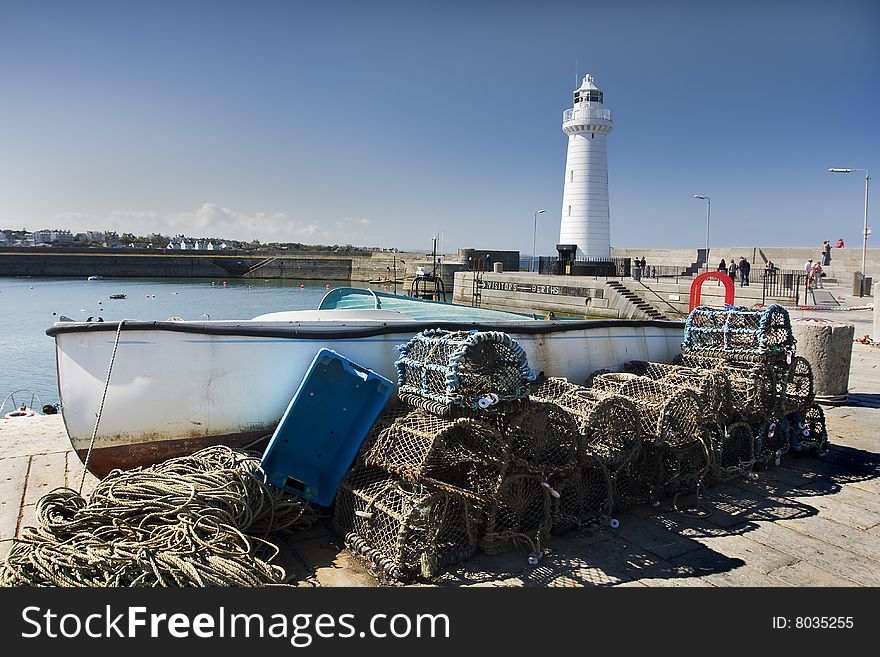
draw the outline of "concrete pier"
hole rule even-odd
[[[529,566],[526,555],[516,552],[495,556],[479,555],[442,575],[436,584],[448,586],[879,586],[880,574],[880,347],[853,343],[847,404],[825,409],[831,446],[826,458],[784,457],[782,465],[760,473],[756,482],[744,479],[706,489],[703,499],[712,514],[699,520],[678,513],[666,499],[659,508],[644,506],[620,515],[621,527],[571,533],[548,540],[546,555],[537,566]],[[0,555],[7,553],[11,538],[34,521],[33,507],[40,496],[58,486],[77,487],[82,470],[79,461],[70,448],[60,415],[0,420],[0,539]],[[281,541],[281,563],[301,586],[374,586],[376,582],[351,556],[326,521],[307,531]],[[88,476],[85,491],[96,482]],[[856,336],[868,332],[857,326]]]

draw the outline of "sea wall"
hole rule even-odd
[[[356,256],[329,254],[304,254],[236,252],[212,252],[184,253],[159,250],[36,248],[0,248],[0,276],[67,277],[86,277],[94,275],[106,277],[241,278],[278,278],[303,280],[362,281],[411,278],[419,266],[431,269],[430,257],[420,253],[401,253],[379,252]],[[452,273],[463,266],[454,263],[443,264],[443,276],[451,288]]]

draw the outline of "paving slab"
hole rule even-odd
[[[782,520],[779,524],[805,535],[853,552],[860,555],[876,560],[880,569],[880,540],[874,535],[868,532],[858,530],[822,515],[808,518],[787,520]]]
[[[17,457],[0,460],[0,559],[5,558],[12,544],[10,540],[16,536],[19,522],[23,496],[30,458],[26,457]]]
[[[34,504],[47,493],[59,487],[63,487],[65,478],[66,466],[66,452],[53,452],[46,454],[37,454],[31,457],[27,482],[23,504],[26,506]]]
[[[880,586],[880,562],[857,554],[850,550],[838,547],[826,542],[806,535],[777,523],[764,523],[748,535],[750,539],[791,555],[814,566],[864,586]]]
[[[846,577],[830,572],[807,561],[799,561],[791,565],[786,566],[772,573],[772,577],[791,586],[802,587],[852,587],[860,585]]]

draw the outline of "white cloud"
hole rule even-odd
[[[194,237],[211,237],[249,241],[256,239],[262,242],[290,242],[364,245],[375,241],[367,229],[372,221],[363,217],[347,217],[331,222],[310,222],[292,218],[284,212],[247,214],[235,211],[212,202],[205,202],[195,210],[163,214],[153,211],[116,210],[103,220],[87,214],[71,212],[55,215],[52,219],[53,227],[70,229],[75,232],[90,230],[114,230],[121,233],[130,232],[139,235],[160,233],[172,236],[181,233]]]

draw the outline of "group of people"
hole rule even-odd
[[[654,268],[646,264],[646,261],[644,257],[638,258],[638,257],[633,260],[633,265],[636,269],[637,274],[638,278],[645,277],[651,278],[654,274]]]
[[[744,257],[740,257],[738,264],[734,257],[731,257],[729,264],[723,257],[718,266],[717,271],[725,273],[735,282],[738,272],[740,287],[749,286],[749,278],[751,265]]]
[[[823,288],[822,278],[827,275],[823,268],[830,265],[832,247],[829,240],[824,240],[821,250],[821,260],[814,262],[812,258],[807,261],[804,265],[804,273],[807,279],[807,285],[808,289],[812,289]],[[834,248],[844,248],[844,243],[841,237],[837,242]]]
[[[804,273],[807,279],[807,289],[823,288],[822,279],[826,274],[824,271],[821,263],[810,258],[804,265]],[[823,261],[824,259],[824,252],[823,254]]]

